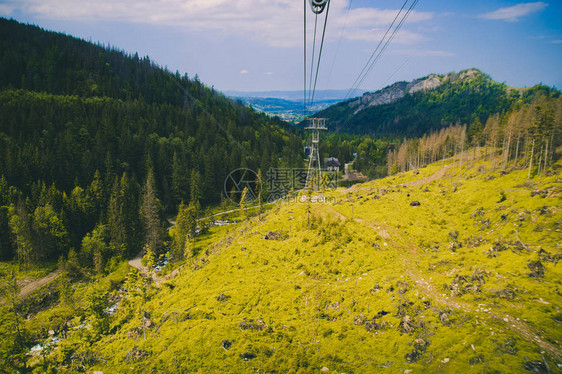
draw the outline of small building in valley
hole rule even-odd
[[[334,157],[329,157],[324,159],[324,166],[327,171],[332,172],[339,172],[341,167],[341,165],[338,159]]]

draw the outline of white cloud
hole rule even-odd
[[[392,52],[392,53],[400,55],[417,56],[428,57],[448,57],[457,56],[453,53],[447,52],[446,51],[434,50],[413,50],[408,49],[404,50],[396,50]]]
[[[493,20],[504,20],[510,22],[515,22],[519,21],[519,18],[535,12],[537,12],[547,7],[549,5],[544,2],[534,2],[530,3],[523,3],[513,6],[509,7],[501,8],[495,11],[487,13],[481,15],[482,18]]]
[[[266,72],[263,74],[268,75],[274,75],[274,73],[272,72]]]
[[[107,20],[183,27],[194,32],[241,36],[269,46],[280,47],[290,47],[299,46],[302,42],[303,3],[299,1],[288,0],[99,0],[1,0],[3,12],[11,14],[16,10],[22,13],[36,15],[46,18],[91,21]],[[327,38],[335,39],[339,37],[339,31],[347,16],[346,38],[363,40],[372,39],[367,37],[369,30],[388,27],[396,15],[397,9],[356,8],[347,13],[350,0],[332,1],[329,17]],[[433,13],[413,11],[405,24],[423,22],[433,18]],[[312,13],[309,11],[309,34],[312,39]],[[401,38],[397,38],[398,43],[414,36],[403,34]],[[319,26],[323,25],[319,17]]]
[[[553,40],[549,42],[552,44],[562,44],[562,40]]]
[[[244,69],[240,71],[241,76],[242,75],[246,75],[249,74],[249,71]]]

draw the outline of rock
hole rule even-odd
[[[410,206],[419,206],[422,204],[418,201],[412,201],[410,204]]]
[[[529,274],[529,276],[537,278],[541,278],[544,276],[545,270],[544,266],[543,265],[540,261],[530,261],[527,266],[531,271]]]
[[[139,338],[142,334],[142,327],[135,327],[128,331],[127,336],[129,339],[133,339],[135,340]]]
[[[428,344],[424,339],[420,338],[419,338],[414,341],[414,348],[420,351],[424,351],[426,348]]]
[[[329,370],[329,368],[327,367],[321,367],[323,368],[319,371],[324,372],[328,372]]]
[[[150,355],[150,353],[135,346],[132,350],[128,352],[124,360],[127,361],[136,361],[141,360],[141,359]]]
[[[441,362],[443,363],[447,363],[451,360],[448,358],[443,359]]]
[[[548,368],[543,361],[535,360],[537,361],[529,361],[524,364],[524,368],[532,373],[538,374],[543,373],[547,373],[549,372]]]
[[[244,318],[241,322],[237,323],[241,330],[256,330],[261,331],[267,328],[268,328],[268,326],[263,320],[259,319],[254,321],[253,319],[248,319]]]
[[[231,347],[232,343],[230,340],[223,340],[221,344],[222,348],[226,350],[227,350]]]
[[[406,354],[405,357],[408,362],[416,362],[421,356],[422,354],[423,353],[415,349],[414,350]]]
[[[244,352],[246,353],[240,354],[240,358],[247,361],[247,360],[251,360],[255,358],[257,356],[253,353],[249,352]]]
[[[50,336],[54,336],[55,335],[55,331],[53,330],[49,330],[48,333]]]
[[[536,188],[538,189],[534,189],[531,193],[532,198],[533,197],[535,196],[539,196],[543,198],[547,197],[548,192],[547,190],[543,190]]]
[[[382,287],[378,284],[375,284],[373,288],[371,289],[370,290],[371,293],[379,292],[381,288]]]
[[[410,316],[409,315],[405,315],[405,316],[402,320],[399,325],[399,329],[401,332],[409,334],[415,330],[414,322]]]
[[[264,237],[265,240],[284,240],[288,238],[288,234],[281,230],[282,231],[272,232],[268,232]]]

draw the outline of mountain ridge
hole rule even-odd
[[[471,68],[457,72],[453,72],[443,75],[433,74],[408,82],[400,81],[375,92],[366,92],[360,97],[344,101],[329,107],[315,114],[316,117],[328,118],[328,126],[331,131],[355,134],[398,137],[403,136],[419,136],[457,123],[470,124],[479,119],[483,124],[491,114],[506,112],[514,104],[520,101],[528,103],[538,94],[559,95],[559,91],[539,84],[529,88],[514,88],[495,81],[488,75],[475,68]]]

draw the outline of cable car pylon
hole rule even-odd
[[[319,146],[320,138],[320,131],[324,131],[328,129],[325,127],[326,118],[313,118],[308,118],[309,124],[305,129],[311,132],[311,145],[309,159],[306,182],[305,188],[315,191],[323,189],[324,182],[322,178],[322,172],[320,160]]]

